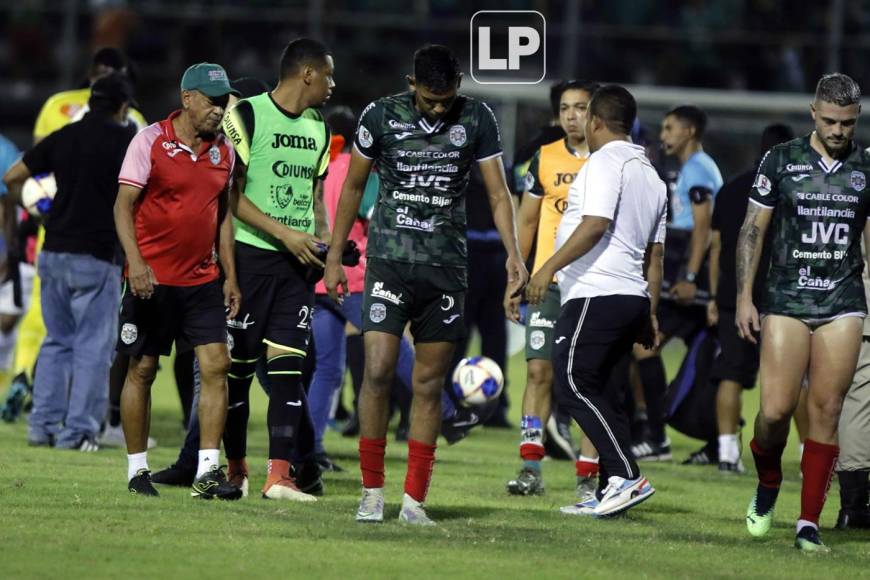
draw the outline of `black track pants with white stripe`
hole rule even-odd
[[[649,299],[637,296],[614,295],[589,298],[572,299],[563,305],[555,329],[552,356],[554,371],[554,394],[561,409],[572,416],[599,451],[602,474],[632,479],[639,477],[639,470],[630,451],[630,430],[628,418],[622,410],[614,407],[614,401],[619,399],[605,389],[617,387],[607,383],[611,370],[631,350],[638,333],[647,322],[650,310]]]

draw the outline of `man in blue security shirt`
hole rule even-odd
[[[662,348],[672,337],[680,337],[689,345],[706,324],[706,300],[714,297],[715,290],[710,290],[705,265],[711,237],[711,223],[714,199],[723,182],[720,172],[715,162],[703,149],[702,142],[707,122],[707,115],[696,106],[682,105],[672,109],[664,116],[660,136],[664,152],[675,157],[680,164],[679,174],[669,196],[670,208],[665,251],[664,278],[658,316]],[[647,350],[635,344],[635,355],[646,404],[647,421],[640,439],[631,448],[637,460],[669,460],[671,455],[670,445],[665,435],[665,417],[664,400],[667,383],[660,350]]]

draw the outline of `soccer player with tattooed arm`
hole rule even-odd
[[[870,209],[870,193],[866,189],[870,156],[853,141],[860,109],[860,87],[846,75],[836,73],[823,76],[818,83],[811,111],[815,130],[808,135],[773,147],[764,156],[750,194],[750,201],[737,246],[737,326],[741,337],[755,343],[761,337],[761,402],[751,446],[758,475],[758,488],[747,510],[746,523],[749,533],[757,538],[769,533],[782,477],[781,459],[804,376],[808,377],[808,406],[809,426],[802,459],[801,513],[797,523],[796,548],[809,552],[828,552],[818,534],[818,524],[838,454],[838,421],[843,400],[853,378],[862,340],[863,320],[867,312],[862,275],[861,235],[870,238],[866,223]],[[771,258],[764,296],[758,310],[751,297],[764,239],[771,227]]]
[[[505,181],[497,123],[487,104],[457,93],[462,77],[457,59],[445,46],[433,45],[419,49],[414,56],[414,75],[408,77],[410,91],[376,100],[363,111],[357,130],[351,162],[339,204],[324,276],[327,291],[337,300],[340,286],[346,294],[346,277],[341,265],[341,251],[357,213],[367,176],[375,162],[382,183],[370,226],[363,317],[365,373],[359,404],[361,435],[359,445],[363,492],[356,519],[361,522],[383,522],[384,463],[390,394],[400,341],[408,321],[416,345],[408,465],[400,521],[416,525],[434,525],[423,509],[431,478],[440,423],[443,380],[456,345],[466,334],[462,309],[467,283],[465,192],[473,162],[480,166],[497,228],[508,255],[506,264],[509,289],[519,290],[529,277],[519,253],[512,201]]]

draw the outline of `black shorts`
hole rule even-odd
[[[658,306],[657,317],[660,332],[667,338],[679,337],[688,345],[696,334],[706,327],[707,322],[706,308],[701,305],[682,306],[670,300],[661,300]]]
[[[267,344],[288,351],[297,351],[303,355],[307,350],[310,334],[310,322],[314,304],[314,286],[304,278],[304,272],[293,257],[286,253],[262,250],[246,244],[236,243],[236,260],[238,267],[238,277],[242,298],[239,314],[226,323],[230,333],[231,355],[234,362],[252,362],[260,358]]]
[[[735,310],[719,310],[718,333],[721,352],[717,358],[714,367],[714,376],[720,380],[728,380],[736,382],[742,385],[744,389],[751,389],[755,387],[760,362],[758,345],[753,344],[739,337],[735,323]]]
[[[187,349],[207,344],[227,342],[226,318],[222,285],[218,279],[201,285],[185,287],[179,286],[157,285],[151,298],[143,299],[135,297],[125,282],[119,318],[119,337],[117,351],[135,357],[169,355],[176,340]]]
[[[407,322],[411,322],[411,332],[416,342],[458,342],[464,339],[467,333],[464,317],[464,307],[467,279],[465,267],[440,267],[371,258],[367,260],[362,317],[363,332],[376,331],[402,336]],[[492,297],[500,301],[503,297]]]

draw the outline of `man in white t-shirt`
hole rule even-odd
[[[570,413],[600,452],[600,487],[595,496],[560,510],[564,513],[597,517],[614,516],[649,498],[655,491],[639,471],[630,449],[629,423],[606,388],[608,370],[638,342],[652,348],[657,340],[656,308],[660,292],[666,216],[666,188],[640,146],[631,143],[628,134],[636,115],[636,101],[625,88],[613,84],[599,89],[590,102],[586,120],[586,138],[592,155],[575,179],[568,195],[568,206],[558,230],[555,253],[534,276],[525,290],[529,302],[536,305],[543,297],[554,274],[560,286],[562,307],[555,329],[553,349],[554,393],[561,407]]]

